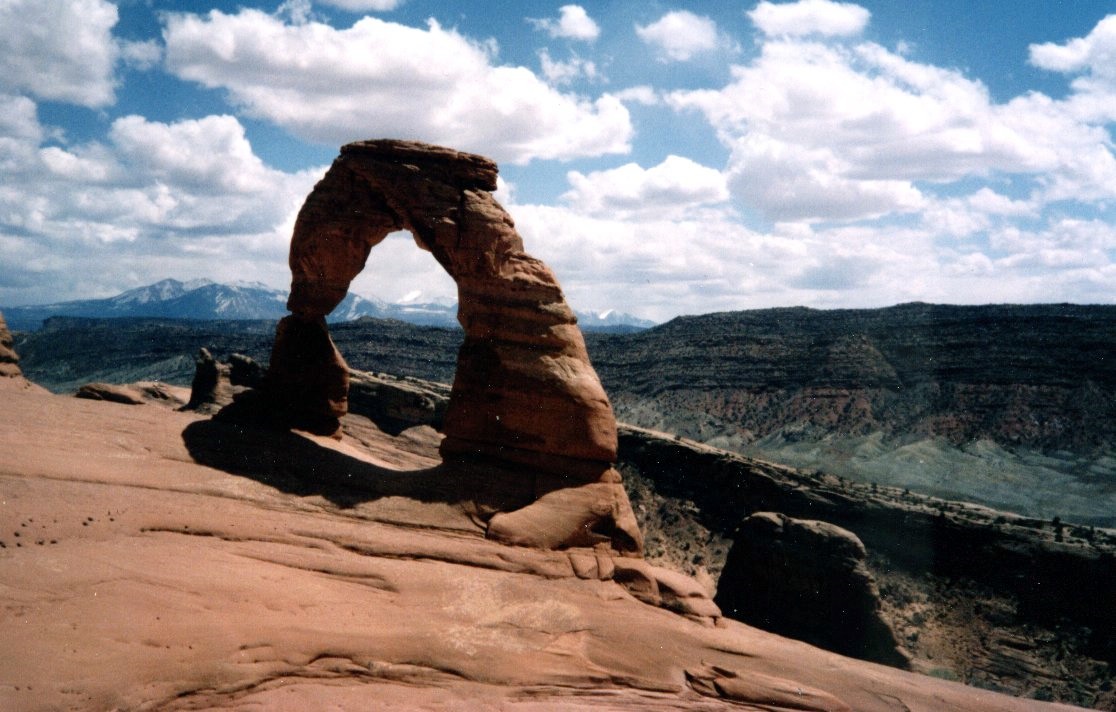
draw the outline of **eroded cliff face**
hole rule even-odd
[[[394,230],[409,230],[419,248],[430,251],[459,287],[459,316],[464,334],[444,423],[441,453],[447,467],[486,460],[517,469],[533,481],[537,502],[514,512],[497,512],[489,522],[489,536],[509,543],[555,547],[604,541],[619,549],[638,554],[642,542],[616,469],[616,423],[609,400],[590,362],[576,318],[548,266],[526,253],[512,219],[490,194],[496,187],[497,165],[483,157],[420,143],[382,140],[347,144],[299,212],[291,244],[292,291],[287,305],[292,314],[280,322],[262,390],[271,419],[320,434],[335,433],[348,406],[349,370],[330,337],[324,317],[340,303],[376,245]]]
[[[680,318],[639,335],[590,339],[590,350],[619,417],[624,421],[799,467],[815,468],[856,480],[896,486],[953,499],[964,499],[1048,519],[1058,516],[1080,523],[1114,527],[1116,464],[1116,370],[1109,355],[1116,343],[1116,308],[1107,306],[1047,305],[971,307],[911,304],[883,309],[850,310],[771,309]]]
[[[844,310],[770,309],[680,318],[637,336],[593,339],[594,360],[612,396],[619,400],[651,399],[667,412],[704,414],[736,432],[742,440],[766,438],[783,430],[789,436],[861,435],[879,431],[889,436],[936,435],[956,444],[984,438],[1003,444],[1086,451],[1116,445],[1116,421],[1111,395],[1116,389],[1116,370],[1107,356],[1116,340],[1116,308],[1069,305],[992,306],[973,307],[909,304],[883,309]]]

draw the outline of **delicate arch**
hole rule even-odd
[[[526,253],[511,217],[490,194],[496,187],[497,166],[486,158],[420,143],[382,140],[347,144],[300,210],[291,244],[292,292],[287,306],[293,314],[281,325],[272,358],[271,378],[288,382],[308,420],[336,418],[344,413],[348,374],[328,337],[324,317],[342,300],[376,244],[393,230],[408,229],[420,247],[431,252],[458,285],[460,322],[465,333],[445,422],[443,457],[489,456],[568,474],[572,468],[598,472],[616,460],[616,426],[612,409],[588,357],[582,335],[553,274],[546,265]]]

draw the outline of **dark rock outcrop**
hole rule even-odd
[[[902,649],[889,625],[881,618],[879,591],[865,564],[866,549],[853,533],[825,522],[793,519],[779,513],[761,512],[751,515],[740,524],[722,571],[715,600],[726,616],[789,637],[799,639],[849,656],[902,668],[909,667],[909,657]]]
[[[181,409],[210,414],[216,414],[233,403],[237,396],[244,394],[247,389],[259,386],[262,382],[263,369],[251,358],[242,354],[232,353],[226,362],[222,362],[215,358],[207,347],[199,348],[195,361],[195,374],[192,381],[190,399]]]
[[[370,418],[382,431],[394,434],[415,426],[426,425],[438,430],[442,429],[449,400],[450,388],[444,384],[412,378],[403,378],[354,370],[349,372],[349,411]]]

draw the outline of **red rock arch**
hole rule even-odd
[[[544,263],[526,253],[511,216],[493,198],[498,167],[486,158],[420,143],[382,140],[348,144],[306,200],[296,222],[290,253],[292,288],[288,306],[292,314],[280,323],[269,371],[270,390],[284,395],[294,424],[329,431],[346,409],[347,369],[329,338],[324,317],[341,302],[375,246],[393,230],[409,230],[419,247],[432,253],[458,285],[459,319],[465,333],[445,421],[442,452],[444,459],[493,458],[574,479],[565,484],[608,483],[608,501],[576,505],[596,509],[595,518],[624,516],[629,540],[640,538],[612,463],[616,460],[616,423],[609,401],[589,360],[581,332],[554,275]],[[541,497],[562,487],[540,487]]]

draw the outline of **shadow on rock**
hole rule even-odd
[[[460,505],[462,509],[486,521],[493,513],[520,508],[534,500],[533,486],[519,474],[486,464],[457,464],[410,471],[400,471],[381,467],[319,444],[307,437],[291,431],[222,420],[192,422],[183,432],[183,441],[195,462],[235,475],[248,478],[295,496],[320,496],[338,506],[347,508],[386,497],[403,497],[422,502]]]

